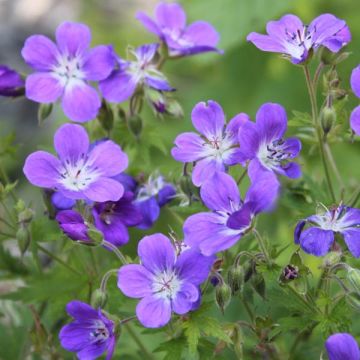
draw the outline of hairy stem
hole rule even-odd
[[[264,240],[256,229],[253,229],[253,232],[258,241],[259,245],[261,250],[264,255],[266,261],[268,265],[271,265],[271,260],[268,252],[266,248]]]
[[[105,240],[103,240],[103,245],[111,250],[112,250],[122,263],[124,265],[128,263],[125,257],[122,253],[116,246],[109,242]]]
[[[112,269],[108,271],[104,274],[104,275],[101,281],[100,288],[102,292],[105,292],[106,290],[107,284],[109,279],[112,275],[116,275],[118,273],[118,269]]]

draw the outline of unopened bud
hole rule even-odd
[[[336,112],[334,108],[325,106],[321,111],[320,116],[321,123],[323,130],[325,134],[329,133],[329,132],[335,123],[336,121]]]
[[[140,135],[142,131],[143,124],[142,123],[142,118],[138,115],[132,115],[128,120],[128,125],[130,130],[134,135],[134,136],[138,138]]]
[[[33,210],[29,208],[26,209],[22,211],[18,214],[18,219],[19,223],[27,223],[31,222],[32,219],[34,214]]]
[[[51,103],[47,104],[43,103],[44,104],[40,104],[38,110],[38,123],[40,127],[50,115],[52,112],[53,108],[53,104]]]
[[[349,268],[347,272],[346,278],[356,293],[360,294],[360,270],[353,268]]]
[[[216,303],[223,314],[226,308],[229,304],[231,300],[231,289],[229,285],[224,282],[223,282],[217,286],[215,291],[215,295]]]
[[[340,262],[342,255],[343,254],[339,251],[330,251],[324,258],[323,263],[323,267],[331,267],[336,264]]]
[[[112,110],[110,106],[104,100],[97,116],[97,118],[101,125],[104,130],[108,132],[112,130],[114,122],[114,115]]]
[[[191,198],[194,193],[196,192],[196,188],[193,184],[190,176],[188,175],[182,175],[179,182],[180,188],[185,195],[189,198]]]
[[[280,279],[283,282],[289,282],[298,278],[299,276],[299,268],[296,266],[289,264],[283,270]]]
[[[183,118],[184,115],[183,110],[179,102],[171,98],[168,98],[167,101],[166,113],[176,118]]]
[[[100,289],[96,289],[92,294],[91,299],[91,303],[92,307],[96,309],[99,308],[103,308],[106,304],[108,298],[107,293]]]
[[[22,255],[25,253],[28,248],[30,244],[31,239],[31,235],[29,230],[27,226],[25,226],[21,225],[17,231],[16,233],[16,237],[18,244],[18,246]]]
[[[228,271],[228,275],[227,273],[228,279],[228,283],[231,289],[233,295],[238,291],[242,292],[242,290],[244,282],[244,270],[242,266],[238,265],[233,265]]]
[[[260,273],[255,273],[252,277],[251,279],[253,288],[254,288],[257,293],[264,299],[265,299],[265,289],[266,291],[265,285],[265,281],[263,277]]]

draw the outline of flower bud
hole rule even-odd
[[[327,267],[329,268],[341,261],[342,253],[339,251],[330,251],[324,258],[323,263],[323,267]]]
[[[128,120],[128,125],[130,130],[137,139],[140,135],[142,131],[143,126],[142,122],[142,118],[138,115],[132,115]]]
[[[33,217],[34,213],[33,209],[27,208],[25,210],[21,211],[18,215],[18,222],[21,223],[30,223]]]
[[[349,268],[347,271],[347,273],[346,278],[352,287],[355,292],[360,295],[360,270],[353,268],[349,267]]]
[[[229,304],[231,300],[231,289],[229,285],[224,282],[223,282],[217,286],[215,292],[215,297],[216,303],[223,314],[224,314],[224,311]]]
[[[265,299],[265,289],[266,291],[265,285],[265,281],[261,273],[255,273],[252,277],[251,279],[252,285],[256,292],[264,299]]]
[[[359,294],[355,292],[351,292],[346,294],[346,302],[354,309],[358,311],[360,311],[360,294]]]
[[[280,281],[285,282],[283,283],[289,282],[298,278],[299,276],[299,269],[297,266],[289,264],[284,268],[280,277]]]
[[[31,239],[31,235],[29,230],[27,226],[21,225],[20,226],[16,233],[16,237],[18,244],[18,246],[22,255],[25,253],[28,248],[30,244]]]
[[[183,118],[184,115],[183,110],[180,104],[175,100],[171,98],[168,98],[167,100],[166,113],[176,118]]]
[[[105,131],[109,132],[112,130],[114,122],[114,115],[112,110],[110,106],[106,102],[104,100],[97,116],[97,118],[100,123],[102,127]]]
[[[25,87],[24,89],[25,84],[24,80],[19,73],[12,69],[4,65],[0,65],[0,96],[12,97],[16,97],[23,96],[25,92]]]
[[[52,112],[53,108],[53,104],[51,103],[42,103],[44,104],[40,104],[38,108],[38,122],[39,126],[43,125],[43,124],[48,117],[49,117]]]
[[[182,175],[180,179],[179,184],[180,188],[185,195],[186,195],[190,200],[195,192],[196,194],[197,189],[193,184],[190,176],[188,175]]]
[[[107,293],[100,289],[96,289],[92,294],[91,299],[91,306],[96,309],[99,308],[103,308],[106,304],[108,298]]]
[[[229,268],[227,276],[228,278],[228,283],[231,289],[233,295],[238,291],[242,292],[242,290],[244,282],[244,270],[242,266],[238,265],[235,265]]]
[[[335,123],[336,121],[336,112],[334,108],[325,106],[321,111],[320,115],[320,119],[322,127],[323,130],[325,134],[329,133],[329,132]]]

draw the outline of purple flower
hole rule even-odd
[[[263,51],[281,53],[291,58],[291,61],[296,64],[304,62],[308,57],[311,52],[317,50],[321,45],[327,48],[332,52],[337,52],[352,39],[349,29],[344,20],[340,20],[331,14],[323,14],[314,19],[309,26],[303,24],[301,20],[295,15],[289,14],[284,16],[279,21],[272,21],[268,22],[266,27],[267,35],[252,32],[247,36],[247,40],[251,42],[258,48]]]
[[[123,186],[117,181],[111,178],[122,172],[128,166],[128,160],[127,156],[118,145],[111,141],[104,141],[89,151],[89,138],[85,130],[82,126],[73,124],[65,124],[56,131],[54,138],[54,146],[59,158],[47,152],[43,151],[37,151],[29,155],[26,160],[23,170],[27,178],[33,185],[41,187],[54,189],[58,191],[68,198],[73,199],[81,199],[90,200],[98,202],[113,201],[119,200],[123,194],[124,190]]]
[[[279,188],[279,184],[275,176],[270,173],[264,175],[251,185],[248,190],[244,200],[241,200],[238,187],[234,179],[229,175],[220,171],[203,184],[200,191],[202,202],[212,211],[195,214],[187,218],[184,224],[184,242],[191,247],[196,247],[205,255],[211,255],[223,250],[227,249],[234,245],[251,227],[254,216],[263,211],[269,210],[273,205],[277,197]]]
[[[301,149],[301,142],[296,138],[282,139],[287,129],[287,118],[285,110],[281,105],[272,103],[266,103],[260,107],[256,115],[256,123],[248,121],[242,123],[239,130],[239,143],[242,156],[240,157],[250,160],[248,172],[251,179],[256,179],[260,173],[267,172],[274,172],[292,178],[297,178],[301,176],[301,170],[299,164],[290,161],[295,158],[299,153]]]
[[[171,150],[172,156],[178,161],[185,162],[196,162],[192,175],[192,181],[196,186],[200,186],[204,181],[208,179],[217,171],[225,171],[227,166],[234,165],[242,161],[240,151],[238,144],[237,134],[240,126],[249,119],[247,115],[242,113],[236,116],[225,126],[225,116],[221,107],[217,102],[209,100],[207,104],[203,102],[198,103],[194,108],[192,112],[192,123],[200,135],[192,132],[188,132],[178,135],[174,142],[176,146]]]
[[[81,360],[89,360],[98,358],[105,352],[107,352],[106,360],[111,360],[115,348],[116,340],[114,329],[114,323],[104,315],[100,309],[96,310],[87,304],[79,301],[74,300],[68,303],[66,307],[67,313],[75,319],[71,323],[64,326],[60,332],[59,337],[62,347],[68,351],[77,353],[77,357]]]
[[[54,207],[59,210],[65,210],[70,209],[74,207],[76,203],[76,200],[65,197],[62,193],[58,192],[54,192],[51,196],[51,201]]]
[[[103,233],[105,240],[117,246],[125,245],[129,239],[129,235],[127,227],[139,224],[142,220],[142,216],[140,212],[133,202],[134,196],[132,192],[125,192],[123,196],[116,202],[96,203],[93,208],[92,213],[93,214],[95,227]]]
[[[325,346],[328,354],[329,360],[360,360],[360,351],[358,345],[356,341],[352,335],[347,333],[337,333],[328,337],[325,343]]]
[[[165,42],[168,47],[170,56],[179,56],[190,55],[204,52],[215,51],[219,51],[216,47],[219,41],[219,35],[212,25],[204,21],[197,21],[186,27],[186,15],[180,4],[174,3],[168,3],[160,2],[155,9],[155,21],[145,14],[141,12],[137,13],[137,18],[149,32],[153,33],[159,37],[161,41]]]
[[[141,261],[141,265],[135,264],[126,265],[121,267],[118,274],[118,286],[125,295],[134,298],[141,298],[136,308],[136,314],[139,320],[145,327],[154,328],[160,327],[166,325],[170,320],[172,311],[181,316],[192,310],[199,299],[200,295],[199,286],[207,278],[215,257],[205,257],[193,249],[185,250],[177,257],[176,250],[167,237],[161,234],[153,234],[155,235],[146,236],[138,243],[138,254]]]
[[[357,67],[353,69],[351,76],[350,83],[351,81],[351,87],[355,95],[359,98],[360,98],[360,65],[357,66]],[[352,112],[350,118],[350,124],[353,131],[358,135],[360,135],[360,106],[359,104]]]
[[[136,60],[134,61],[125,61],[119,58],[118,59],[118,69],[114,70],[108,78],[100,82],[99,87],[105,99],[111,102],[121,102],[125,101],[131,97],[139,86],[143,86],[155,89],[159,91],[172,91],[174,90],[170,85],[163,74],[158,70],[154,61],[159,45],[157,44],[150,44],[148,45],[143,45],[135,49],[132,53]]]
[[[22,50],[22,55],[27,64],[37,72],[28,76],[26,80],[26,97],[40,103],[53,103],[61,97],[62,105],[65,115],[74,121],[85,122],[95,118],[101,105],[101,101],[95,89],[88,85],[88,81],[98,81],[107,78],[110,74],[114,67],[114,58],[110,47],[101,45],[89,50],[91,36],[90,29],[84,24],[65,22],[56,29],[56,44],[48,38],[42,35],[33,35],[27,39]]]
[[[169,202],[175,197],[176,191],[173,185],[169,183],[166,183],[163,177],[158,175],[151,175],[146,183],[138,188],[135,203],[137,207],[142,215],[142,219],[141,223],[137,225],[138,228],[143,229],[147,229],[151,228],[153,224],[158,218],[160,214],[160,208]]]
[[[64,210],[57,213],[56,217],[56,221],[58,222],[61,229],[69,238],[75,241],[89,241],[90,239],[88,235],[88,228],[81,214],[76,211],[72,210]]]
[[[0,95],[8,97],[15,97],[20,96],[24,94],[24,87],[25,83],[20,74],[14,70],[4,65],[0,65]]]
[[[301,248],[306,252],[316,256],[323,256],[329,252],[332,244],[334,243],[336,232],[342,235],[349,250],[355,258],[360,257],[360,210],[341,205],[339,205],[321,214],[313,215],[299,222],[296,227],[294,233],[294,239],[296,244],[300,244]],[[304,227],[308,225],[306,229]]]

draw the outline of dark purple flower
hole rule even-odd
[[[51,201],[54,207],[59,210],[65,210],[70,209],[74,207],[76,203],[76,200],[65,197],[62,193],[58,192],[54,192],[51,196]]]
[[[88,227],[85,222],[81,214],[76,211],[72,210],[64,210],[57,213],[56,217],[56,221],[58,222],[61,229],[70,239],[77,241],[89,241],[90,239],[88,235]]]
[[[20,96],[24,94],[24,87],[25,83],[20,74],[14,70],[4,65],[0,65],[0,95],[8,97],[15,97]]]
[[[225,116],[221,107],[217,102],[209,100],[207,104],[203,102],[198,103],[194,108],[192,112],[192,123],[200,135],[192,132],[188,132],[178,135],[174,142],[176,146],[171,151],[173,157],[177,160],[183,162],[196,162],[192,175],[192,181],[196,186],[200,186],[204,181],[208,179],[217,171],[225,171],[227,166],[234,165],[242,161],[240,150],[238,146],[237,134],[241,124],[248,121],[249,117],[245,114],[241,113],[236,116],[225,126]]]
[[[170,85],[163,74],[158,70],[154,62],[154,58],[157,52],[159,45],[157,44],[149,44],[147,45],[143,45],[135,49],[132,53],[135,57],[135,61],[125,61],[119,58],[118,59],[118,69],[114,70],[108,78],[100,82],[99,87],[105,99],[111,102],[123,102],[130,98],[135,92],[137,88],[142,86],[147,87],[161,91],[172,91],[174,90]]]
[[[27,39],[22,50],[22,55],[27,64],[37,72],[28,76],[26,80],[26,97],[40,103],[53,103],[61,97],[62,105],[65,115],[74,121],[83,122],[91,120],[95,118],[101,105],[101,101],[95,89],[88,85],[88,81],[98,81],[107,78],[110,74],[114,67],[115,61],[110,47],[102,45],[89,50],[91,36],[90,29],[84,24],[65,22],[56,29],[56,44],[48,38],[42,35],[33,35]]]
[[[64,124],[56,132],[54,138],[54,146],[59,158],[47,152],[43,151],[37,151],[29,155],[26,160],[23,170],[27,178],[33,185],[45,188],[50,188],[58,191],[68,198],[73,199],[84,199],[99,202],[119,200],[123,194],[124,190],[123,186],[117,181],[111,178],[125,170],[128,164],[128,159],[126,154],[121,150],[120,146],[109,140],[101,143],[89,151],[89,138],[86,131],[82,126],[73,124]]]
[[[328,48],[331,52],[337,52],[351,40],[351,36],[350,31],[345,21],[337,18],[331,14],[323,14],[314,19],[309,26],[303,24],[301,20],[295,15],[290,14],[283,16],[279,21],[272,21],[268,22],[266,27],[267,35],[252,32],[247,36],[247,40],[251,42],[258,48],[263,51],[282,53],[290,58],[293,63],[297,64],[301,63],[307,59],[312,49],[314,51],[321,46]]]
[[[357,97],[360,98],[360,65],[359,65],[355,68],[354,68],[352,72],[350,81],[352,90]],[[353,131],[358,135],[360,135],[360,106],[359,104],[352,112],[350,118],[350,124]]]
[[[248,190],[244,200],[241,200],[238,187],[234,179],[229,175],[220,171],[203,184],[200,191],[202,202],[212,211],[195,214],[187,218],[184,224],[184,242],[191,247],[196,247],[205,255],[211,255],[231,247],[250,229],[254,216],[259,213],[270,209],[273,205],[277,197],[279,189],[279,184],[275,176],[270,173],[266,174],[251,185]]]
[[[158,36],[168,47],[170,56],[179,56],[190,55],[204,52],[215,51],[220,52],[216,47],[219,41],[219,35],[212,25],[204,21],[197,21],[186,27],[186,15],[180,4],[174,3],[170,3],[160,2],[155,9],[155,20],[153,20],[147,15],[142,12],[137,13],[137,18],[149,32],[151,32]]]
[[[332,244],[335,242],[334,234],[338,233],[342,235],[349,250],[355,258],[360,257],[360,210],[341,205],[340,205],[329,210],[327,209],[323,213],[311,216],[299,222],[296,227],[294,233],[294,239],[296,244],[300,244],[301,248],[306,252],[316,256],[323,256],[329,252]]]
[[[142,220],[142,216],[137,206],[135,206],[133,202],[134,196],[132,192],[125,192],[121,199],[116,202],[95,203],[92,212],[94,219],[94,226],[103,233],[105,240],[117,246],[125,245],[129,239],[129,235],[127,227],[139,224]]]
[[[62,347],[68,351],[77,353],[77,357],[81,360],[90,360],[98,358],[105,352],[107,352],[106,360],[111,360],[116,344],[116,339],[114,331],[114,322],[108,319],[100,309],[96,310],[87,304],[76,300],[67,303],[66,312],[75,319],[71,323],[64,326],[60,332],[59,337]]]
[[[360,351],[358,345],[356,341],[352,335],[347,333],[337,333],[328,337],[325,343],[325,345],[329,359],[330,360],[360,360]]]
[[[144,327],[155,328],[166,325],[170,320],[172,312],[182,315],[193,309],[200,296],[199,286],[207,279],[215,257],[205,257],[193,249],[185,250],[177,257],[176,250],[167,237],[161,234],[155,234],[143,237],[138,246],[138,253],[142,265],[134,264],[126,265],[121,267],[118,274],[118,286],[125,295],[134,298],[141,298],[136,309],[136,315]]]
[[[272,103],[266,103],[260,107],[256,115],[256,123],[249,121],[243,122],[240,127],[238,135],[240,148],[242,155],[240,158],[250,160],[248,172],[251,179],[256,179],[260,173],[267,172],[274,172],[292,178],[297,178],[301,176],[301,170],[299,164],[290,161],[295,158],[299,153],[301,149],[301,142],[296,138],[283,139],[284,135],[287,129],[287,118],[285,110],[281,105]]]
[[[138,188],[135,203],[137,207],[142,215],[142,219],[141,223],[137,225],[138,228],[143,229],[147,229],[151,228],[153,224],[158,218],[160,214],[160,208],[165,205],[173,199],[176,194],[176,191],[173,185],[165,182],[164,178],[160,175],[151,175],[146,183],[142,185]]]
[[[135,192],[137,187],[137,183],[135,179],[131,176],[125,173],[121,173],[112,178],[120,182],[123,186],[125,191],[132,192],[134,193]]]

